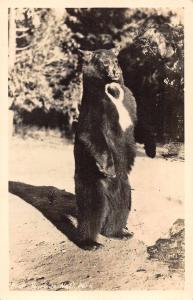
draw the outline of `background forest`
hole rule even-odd
[[[15,133],[24,132],[26,128],[32,128],[59,129],[61,134],[72,138],[73,128],[73,120],[78,112],[77,108],[81,98],[81,60],[78,53],[78,49],[94,50],[100,48],[110,48],[120,44],[121,50],[119,60],[123,71],[125,83],[132,91],[138,104],[138,126],[136,130],[137,142],[143,142],[144,135],[149,135],[150,139],[163,143],[184,141],[184,38],[182,10],[158,9],[100,8],[68,9],[55,9],[20,8],[9,10],[9,91],[10,109],[14,111],[14,127]]]

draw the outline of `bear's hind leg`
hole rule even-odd
[[[132,237],[133,233],[129,232],[126,226],[129,213],[131,206],[131,190],[130,185],[129,185],[127,180],[120,180],[118,183],[116,191],[114,191],[114,194],[109,195],[109,211],[103,227],[101,233],[105,236],[112,238],[123,239],[128,239]]]
[[[96,250],[104,246],[96,241],[97,235],[100,231],[101,226],[100,223],[101,223],[100,219],[92,219],[95,217],[91,215],[89,217],[87,216],[83,219],[84,216],[81,216],[78,221],[78,229],[80,240],[79,245],[82,249],[87,250]]]
[[[125,208],[124,210],[121,210],[117,212],[112,209],[107,217],[105,224],[102,229],[101,234],[105,236],[110,238],[123,239],[128,239],[132,237],[132,233],[129,232],[126,226],[129,212],[129,210]]]
[[[80,238],[80,244],[79,242],[80,247],[86,250],[96,250],[102,247],[103,245],[97,242],[96,243],[97,236],[100,232],[106,216],[107,212],[105,197],[104,198],[98,190],[94,189],[93,192],[88,194],[88,190],[87,192],[87,197],[85,197],[86,195],[81,195],[82,197],[77,199],[78,209],[78,230]]]

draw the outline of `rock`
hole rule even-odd
[[[180,269],[184,270],[184,255],[185,257],[184,251],[185,253],[184,236],[185,232],[184,225],[184,220],[182,219],[177,219],[173,224],[171,228],[169,229],[168,238],[162,238],[158,239],[154,245],[146,248],[149,255],[149,259],[155,259],[163,262],[168,264],[170,269]]]

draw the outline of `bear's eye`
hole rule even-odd
[[[104,60],[103,62],[104,66],[108,66],[110,63],[110,61],[108,60]]]
[[[114,61],[117,65],[118,63],[118,59],[115,59]]]

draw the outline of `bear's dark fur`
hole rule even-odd
[[[130,171],[134,162],[135,154],[134,127],[136,119],[136,107],[135,100],[130,90],[124,86],[122,74],[120,67],[118,66],[116,49],[109,50],[98,50],[93,52],[85,51],[85,62],[83,68],[83,93],[79,118],[76,130],[74,151],[75,161],[75,190],[78,208],[78,228],[81,239],[81,244],[84,249],[96,249],[102,245],[96,242],[97,234],[102,233],[104,236],[122,238],[131,236],[125,228],[131,204],[131,189],[129,184],[127,175]],[[131,123],[128,122],[128,128],[122,128],[120,124],[120,114],[122,111],[127,113]],[[119,108],[119,97],[120,91],[124,96],[120,110]],[[114,102],[111,99],[112,95]]]

